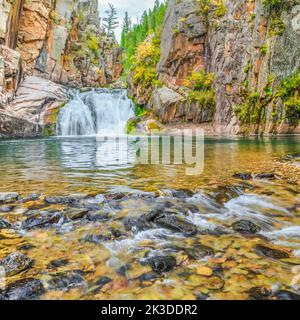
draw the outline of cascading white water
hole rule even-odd
[[[57,124],[57,135],[62,136],[90,136],[94,135],[107,136],[118,136],[126,134],[125,133],[127,121],[134,116],[134,104],[127,96],[126,90],[93,89],[92,91],[82,93],[76,92],[72,100],[62,108],[59,114]]]

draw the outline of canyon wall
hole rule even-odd
[[[299,81],[300,53],[300,0],[291,0],[281,1],[282,5],[275,9],[267,7],[262,0],[170,0],[161,36],[161,57],[157,69],[157,75],[162,87],[153,88],[153,94],[147,106],[166,124],[191,123],[202,124],[210,128],[212,132],[236,134],[245,133],[300,133],[299,121],[300,117]],[[196,99],[192,100],[187,97],[194,94],[185,87],[186,80],[194,73],[202,71],[214,77],[212,88],[215,98],[215,105],[207,107]],[[289,97],[281,95],[279,88],[289,85],[288,80],[295,86],[289,89]],[[138,92],[133,92],[133,96],[139,101]]]
[[[98,0],[6,0],[0,0],[0,110],[2,114],[2,122],[5,115],[33,119],[32,113],[44,114],[47,120],[52,109],[54,104],[41,101],[39,96],[37,100],[28,101],[28,114],[24,113],[20,114],[16,101],[20,101],[19,97],[24,95],[25,83],[20,89],[20,84],[29,77],[28,83],[34,83],[34,90],[38,90],[38,82],[35,77],[42,78],[63,85],[76,87],[97,86],[104,86],[112,83],[120,77],[123,68],[122,61],[122,53],[114,39],[109,38],[101,28],[98,7]],[[39,125],[45,126],[45,118],[39,118]],[[28,91],[28,96],[35,100],[35,95]],[[31,105],[37,106],[38,110],[32,110]],[[43,93],[48,88],[40,88]],[[26,106],[22,105],[22,111],[26,110]],[[41,85],[46,83],[41,80]]]

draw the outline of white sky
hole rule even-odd
[[[134,24],[137,20],[137,18],[141,16],[144,11],[149,9],[153,7],[155,0],[99,0],[100,15],[101,17],[105,16],[104,12],[108,7],[108,3],[109,3],[113,4],[116,8],[119,18],[119,26],[115,31],[117,39],[120,40],[121,36],[122,26],[124,16],[126,11],[128,11],[129,15],[132,19]]]

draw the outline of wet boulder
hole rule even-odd
[[[112,235],[94,235],[90,234],[92,235],[87,235],[87,236],[83,238],[83,241],[90,243],[96,244],[100,244],[106,241],[108,241],[112,239]]]
[[[5,274],[7,276],[12,276],[17,274],[31,267],[34,261],[30,259],[30,258],[23,254],[19,252],[14,252],[4,258],[4,259],[0,260],[0,266],[4,268]]]
[[[278,260],[282,259],[286,259],[289,258],[289,254],[286,252],[282,250],[275,249],[261,245],[257,245],[254,247],[254,251],[258,254],[269,258]]]
[[[168,208],[172,206],[171,204],[169,205],[168,206],[169,202],[166,202],[166,204],[159,204],[157,205],[148,212],[142,216],[144,220],[150,222],[154,222],[156,218],[157,218],[165,212],[166,208]]]
[[[101,222],[109,220],[109,213],[100,211],[89,211],[86,217],[89,221],[94,222]]]
[[[55,214],[47,213],[36,214],[32,216],[31,216],[25,220],[22,224],[22,229],[29,230],[37,228],[43,228],[48,227],[54,224],[58,223],[61,218],[61,214],[59,212],[53,213]]]
[[[49,204],[63,204],[70,205],[78,202],[86,197],[86,195],[72,195],[70,196],[59,196],[47,197],[45,198],[45,202]]]
[[[245,180],[251,180],[252,178],[252,174],[250,173],[236,173],[232,176],[236,179]]]
[[[164,228],[183,233],[187,235],[195,235],[198,231],[196,226],[188,221],[178,216],[172,215],[165,215],[167,216],[159,217],[156,221],[157,225],[158,225]]]
[[[8,213],[12,211],[12,209],[13,211],[15,207],[13,206],[11,206],[7,205],[9,206],[4,206],[0,207],[0,212],[4,213]]]
[[[268,300],[271,298],[272,294],[272,290],[269,289],[264,287],[254,287],[250,289],[249,289],[248,293],[250,301],[251,300]]]
[[[285,290],[279,290],[275,295],[275,297],[279,300],[295,300],[299,301],[300,299],[300,294]]]
[[[132,217],[127,217],[123,219],[123,223],[125,227],[126,231],[130,231],[134,229],[134,230],[139,231],[143,231],[152,228],[152,226],[145,216],[143,216],[138,218]]]
[[[95,289],[92,290],[92,294],[98,294],[103,287],[107,284],[113,281],[112,279],[106,276],[103,276],[99,278],[95,283]]]
[[[34,194],[30,194],[20,199],[20,202],[24,203],[34,201],[36,201],[40,199],[41,195],[36,193],[32,193]]]
[[[176,258],[172,256],[156,256],[148,259],[148,263],[151,267],[153,272],[158,273],[162,273],[170,271],[176,266]]]
[[[144,282],[153,281],[157,279],[158,278],[158,274],[153,272],[146,272],[148,273],[144,273],[133,280],[139,280],[137,281]]]
[[[8,192],[0,192],[0,204],[3,203],[9,203],[17,201],[19,197],[19,194],[15,192],[10,193]]]
[[[23,244],[22,244],[17,247],[17,250],[26,251],[28,251],[34,248],[35,248],[35,246],[29,243],[25,244],[27,243]]]
[[[215,252],[214,251],[212,248],[204,245],[196,245],[192,247],[187,249],[186,252],[189,257],[190,258],[194,260],[200,260],[204,258],[209,256],[213,256]]]
[[[89,209],[84,209],[86,208],[81,209],[77,208],[67,208],[63,213],[67,219],[74,220],[80,219],[86,216],[89,211]]]
[[[6,220],[4,219],[0,219],[0,230],[3,229],[10,229],[12,228],[12,224]]]
[[[105,199],[109,201],[117,200],[121,200],[125,198],[128,195],[122,192],[114,192],[116,193],[111,193],[105,194]]]
[[[29,279],[25,279],[19,280],[13,283],[8,285],[5,290],[1,291],[0,292],[0,300],[31,300],[38,299],[45,291],[43,285],[40,280],[31,278],[27,278]]]
[[[276,175],[273,173],[260,173],[262,174],[258,174],[254,176],[255,179],[266,180],[271,180],[276,179]]]
[[[232,225],[232,227],[234,230],[235,231],[244,234],[255,234],[257,233],[262,229],[252,222],[248,220],[241,220],[236,222]]]
[[[75,270],[75,271],[66,272],[55,274],[52,278],[48,283],[48,285],[50,290],[61,291],[67,291],[71,289],[80,287],[82,288],[86,286],[86,283],[83,277],[83,272],[79,270]]]
[[[187,189],[176,189],[178,190],[173,190],[171,193],[173,197],[181,199],[191,198],[194,194],[191,190]]]
[[[55,269],[65,266],[69,264],[69,261],[66,259],[57,259],[59,260],[54,260],[50,262],[47,266],[47,269]]]

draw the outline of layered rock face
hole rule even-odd
[[[177,122],[212,123],[215,132],[237,134],[245,131],[245,126],[248,133],[283,133],[300,132],[299,118],[290,119],[283,103],[280,99],[266,98],[266,92],[273,90],[284,80],[299,70],[300,62],[300,1],[290,1],[291,6],[285,10],[268,13],[261,0],[226,0],[220,1],[170,0],[161,37],[161,59],[157,68],[159,78],[163,85],[175,91],[185,97],[182,86],[189,75],[194,71],[204,70],[215,75],[214,88],[216,105],[212,115],[210,110],[205,110],[196,103],[192,103],[186,99],[184,107],[180,97],[172,102],[164,103],[160,97],[164,92],[164,88],[155,90],[149,107],[159,115],[165,123]],[[259,110],[261,114],[259,119],[243,126],[234,112],[235,108],[244,102],[251,93],[255,93],[260,101],[264,101],[264,106]]]
[[[46,81],[38,81],[35,77],[42,78],[57,83],[74,87],[101,86],[112,83],[120,77],[123,68],[122,61],[122,53],[119,49],[117,43],[106,35],[101,29],[98,7],[98,0],[53,0],[0,0],[0,111],[3,121],[6,116],[13,116],[31,122],[35,125],[50,126],[48,113],[52,110],[57,110],[58,104],[64,101],[60,93],[55,99],[52,88],[56,87],[56,92],[62,92],[64,88]],[[8,129],[2,135],[9,135],[8,126],[1,126]],[[12,131],[11,135],[18,135]],[[39,90],[41,95],[36,95]],[[38,131],[34,130],[33,135]]]

